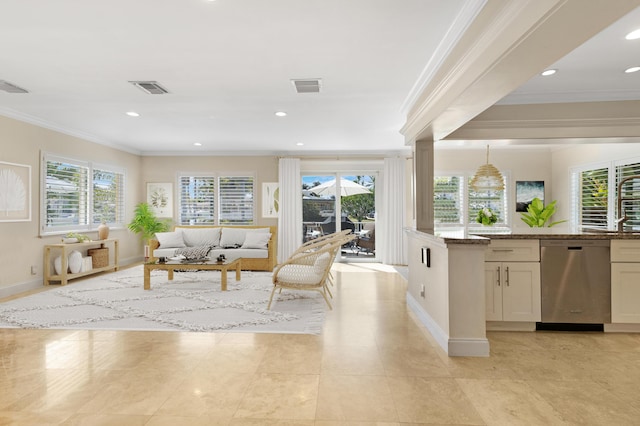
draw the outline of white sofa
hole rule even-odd
[[[217,258],[220,254],[224,254],[227,258],[236,257],[242,257],[242,270],[253,270],[272,271],[276,264],[276,241],[277,231],[275,226],[176,226],[172,232],[158,233],[155,239],[149,242],[151,260],[161,257],[174,257],[181,251],[194,252],[200,249],[206,251],[211,247],[208,256],[213,259]]]

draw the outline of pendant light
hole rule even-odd
[[[487,190],[504,190],[504,181],[503,177],[497,168],[491,164],[489,164],[489,145],[487,145],[486,164],[479,167],[471,181],[471,185],[476,191]]]

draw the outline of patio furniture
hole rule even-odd
[[[358,253],[362,251],[362,252],[374,254],[375,252],[375,223],[367,223],[359,233],[355,240],[355,244],[358,249]]]

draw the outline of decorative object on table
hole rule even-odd
[[[74,273],[72,274],[79,273],[81,270],[83,261],[82,259],[82,255],[79,251],[75,250],[73,250],[70,254],[69,252],[68,260],[68,264],[69,272]]]
[[[72,250],[69,254],[67,258],[67,271],[71,273],[76,273],[81,272],[82,267],[83,263],[83,258],[81,253],[76,250]],[[63,272],[62,269],[62,256],[57,256],[54,260],[54,267],[55,273],[59,275]]]
[[[263,182],[262,207],[262,217],[278,217],[279,205],[279,184],[276,182]]]
[[[94,269],[108,266],[109,256],[109,250],[106,246],[101,248],[95,248],[87,250],[87,254],[92,258],[92,266]]]
[[[556,212],[556,206],[557,200],[553,200],[552,202],[545,206],[542,200],[538,198],[534,198],[527,208],[527,213],[521,213],[521,220],[531,227],[550,227],[568,221],[564,220],[552,222],[547,225],[546,224],[550,219],[552,215]]]
[[[31,221],[31,166],[0,161],[0,222],[12,222]]]
[[[100,225],[99,225],[97,229],[98,233],[98,239],[100,240],[104,240],[108,238],[110,229],[109,228],[105,221],[102,221]]]
[[[89,237],[85,235],[73,232],[68,232],[65,236],[62,241],[65,243],[73,243],[90,241]]]
[[[480,166],[473,177],[470,184],[476,191],[491,190],[504,190],[504,179],[501,173],[496,167],[489,163],[489,145],[487,145],[486,164]]]
[[[173,217],[173,188],[171,183],[147,183],[147,202],[154,213],[158,217]]]
[[[516,181],[516,212],[526,212],[529,205],[534,198],[538,198],[544,202],[544,181]]]
[[[481,224],[485,226],[491,226],[497,222],[497,216],[490,207],[486,207],[479,210],[477,215],[476,222]]]

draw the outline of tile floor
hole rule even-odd
[[[407,309],[405,301],[406,283],[394,270],[375,264],[337,264],[335,268],[334,310],[328,313],[322,335],[208,334],[200,333],[25,330],[0,330],[0,424],[25,425],[63,424],[68,425],[379,425],[640,425],[640,334],[557,333],[551,332],[490,332],[491,356],[487,358],[450,358],[444,355]]]

